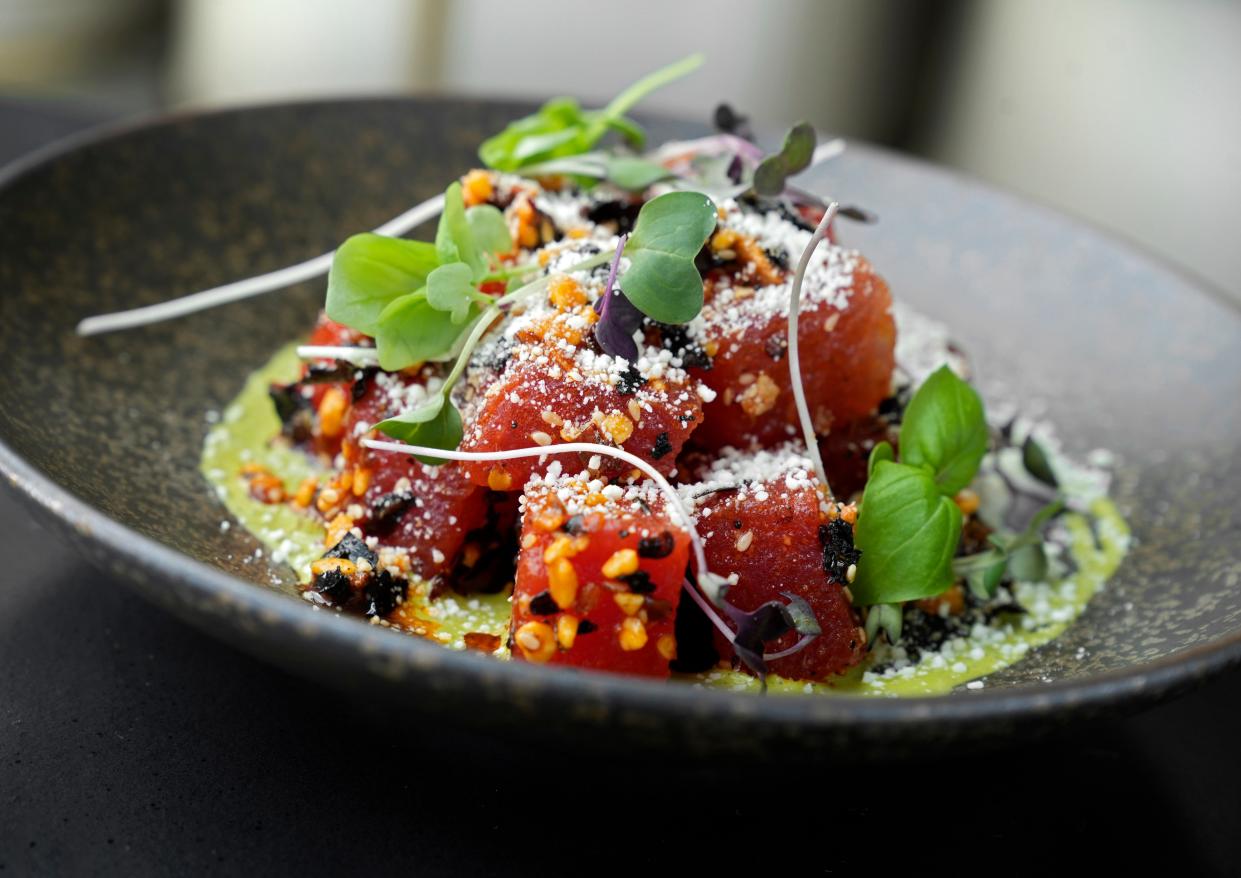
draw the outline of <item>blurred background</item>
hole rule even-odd
[[[1241,300],[1241,153],[1241,3],[1224,0],[773,0],[627,0],[623,3],[477,0],[0,0],[0,104],[37,104],[113,118],[169,109],[340,95],[427,91],[543,98],[560,92],[603,101],[642,73],[696,50],[708,52],[706,69],[656,95],[643,108],[706,120],[716,101],[727,100],[772,132],[805,117],[822,131],[868,140],[947,164],[1098,223],[1142,245]]]

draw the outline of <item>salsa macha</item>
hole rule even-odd
[[[620,102],[592,112],[559,98],[482,144],[482,164],[448,186],[434,243],[368,234],[345,241],[334,257],[325,307],[305,341],[277,353],[224,412],[214,414],[201,465],[229,511],[265,545],[256,553],[294,566],[309,606],[505,659],[738,688],[906,694],[946,691],[1012,663],[1068,626],[1120,562],[1128,532],[1109,500],[1106,454],[1078,463],[1062,454],[1051,430],[999,402],[986,409],[970,382],[970,365],[942,325],[894,301],[879,269],[847,244],[847,222],[874,221],[867,212],[803,193],[790,178],[839,151],[802,122],[768,155],[757,145],[743,118],[721,106],[713,136],[650,148]],[[608,131],[620,132],[619,146],[598,146]]]

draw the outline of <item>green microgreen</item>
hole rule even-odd
[[[617,155],[606,152],[593,152],[552,160],[523,168],[522,173],[528,176],[571,175],[584,185],[599,181],[606,181],[622,189],[633,192],[641,192],[655,183],[673,176],[672,172],[661,164],[633,155]]]
[[[671,192],[660,196],[643,205],[623,253],[630,261],[630,268],[620,276],[620,289],[637,308],[656,321],[676,324],[690,322],[703,306],[703,283],[694,260],[717,225],[717,212],[714,203],[699,192]]]
[[[436,249],[432,244],[365,233],[351,236],[336,251],[329,274],[325,309],[329,318],[371,336],[377,335],[381,313],[395,300],[424,286],[428,276],[439,264]]]
[[[1062,500],[1057,499],[1041,508],[1019,534],[998,529],[987,538],[992,547],[976,554],[958,558],[953,561],[954,573],[963,577],[973,593],[984,600],[994,597],[999,584],[1006,574],[1020,581],[1044,581],[1048,572],[1048,561],[1043,547],[1042,530],[1048,522],[1063,511],[1065,507]]]
[[[513,242],[501,212],[488,204],[465,209],[460,184],[455,182],[446,191],[435,243],[390,238],[370,233],[352,236],[337,250],[330,270],[326,306],[327,317],[374,338],[380,367],[393,372],[425,361],[450,358],[469,322],[493,302],[492,298],[479,291],[476,285],[498,271],[497,257],[513,250]]]
[[[901,604],[897,603],[877,604],[870,607],[866,610],[865,629],[868,643],[874,643],[879,632],[883,631],[886,635],[889,643],[896,644],[901,636],[903,617],[903,609]]]
[[[545,291],[550,279],[547,275],[493,300],[474,287],[480,277],[461,261],[435,268],[424,289],[408,295],[388,307],[408,310],[381,315],[381,335],[376,337],[381,366],[388,370],[390,361],[406,365],[454,354],[456,363],[433,400],[378,425],[380,431],[414,445],[455,449],[461,438],[460,416],[451,402],[451,392],[486,330],[509,306]],[[620,276],[620,287],[624,295],[649,316],[663,322],[687,322],[702,308],[702,281],[693,260],[716,225],[716,208],[704,195],[674,191],[644,204],[623,252],[630,260],[631,268]],[[446,208],[442,226],[450,229],[436,239],[460,255],[478,240],[452,241],[453,228],[462,228]],[[617,266],[620,255],[602,252],[568,268],[569,272],[588,270],[611,260]],[[385,361],[385,350],[395,352]]]
[[[561,97],[548,101],[535,113],[512,122],[503,131],[484,141],[479,150],[479,158],[489,167],[503,171],[513,171],[554,159],[587,153],[610,131],[616,131],[632,145],[640,148],[646,139],[642,129],[626,117],[627,113],[650,93],[696,69],[703,61],[702,55],[693,55],[650,74],[633,84],[600,110],[585,110],[573,99]]]

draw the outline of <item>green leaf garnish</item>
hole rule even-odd
[[[812,125],[803,121],[794,126],[787,134],[779,152],[765,158],[755,169],[753,177],[753,188],[758,195],[772,197],[779,195],[785,190],[787,177],[793,176],[808,168],[813,158],[816,142],[816,135]]]
[[[880,459],[865,487],[854,541],[862,551],[855,580],[850,586],[856,602],[863,605],[907,601],[940,594],[953,583],[952,559],[960,538],[962,519],[960,510],[950,497],[944,496],[926,469]]]
[[[503,213],[495,206],[488,204],[481,204],[466,209],[465,215],[475,245],[484,253],[496,255],[512,252],[513,240]]]
[[[895,452],[891,444],[886,441],[881,441],[874,446],[868,458],[868,463],[867,474],[868,478],[873,474],[877,463],[881,461],[895,461]]]
[[[395,299],[383,310],[374,335],[380,367],[387,371],[397,371],[429,360],[440,359],[451,354],[463,328],[453,320],[452,314],[434,307],[428,300],[426,290],[420,290]],[[470,309],[477,309],[471,304]]]
[[[454,181],[445,192],[445,204],[436,233],[435,248],[441,265],[457,262],[465,263],[470,269],[474,277],[481,277],[487,267],[466,216],[461,184]]]
[[[976,392],[944,365],[931,375],[919,389],[906,410],[900,432],[899,444],[902,463],[929,468],[942,493],[954,494],[968,485],[975,475],[987,447],[989,436],[981,400]]]
[[[407,412],[379,423],[377,429],[395,439],[413,445],[450,450],[457,448],[463,437],[463,427],[460,413],[443,394],[437,393],[421,405]],[[416,458],[425,464],[436,466],[446,463],[444,459],[419,456]]]
[[[1053,488],[1058,487],[1058,480],[1045,449],[1030,435],[1025,440],[1022,447],[1023,467],[1036,479]]]
[[[329,275],[325,309],[329,318],[371,336],[377,334],[380,316],[387,306],[399,297],[414,292],[425,285],[428,275],[439,264],[435,247],[427,242],[405,240],[366,233],[351,236],[336,251]]]
[[[547,102],[535,113],[510,123],[503,131],[483,142],[478,155],[486,166],[502,171],[511,171],[553,159],[589,152],[609,130],[615,130],[637,148],[645,141],[642,129],[624,115],[650,93],[696,69],[703,61],[702,55],[694,55],[652,73],[632,85],[601,110],[583,110],[577,102],[569,98],[556,98]]]
[[[900,638],[901,634],[903,617],[902,606],[898,604],[878,604],[870,607],[867,611],[865,623],[865,630],[868,642],[873,644],[880,630],[886,633],[889,643],[895,644]]]
[[[953,583],[954,573],[964,576],[975,591],[995,590],[1006,557],[1001,552],[982,553],[966,565],[953,562],[960,538],[962,514],[951,496],[972,482],[987,448],[988,434],[982,403],[976,392],[946,367],[941,367],[922,384],[906,408],[899,438],[900,463],[888,442],[877,443],[868,461],[868,478],[858,515],[854,544],[863,552],[851,589],[858,604],[896,603],[940,594]]]
[[[490,297],[479,292],[475,286],[471,269],[464,263],[456,262],[438,267],[428,276],[426,290],[427,303],[436,310],[449,313],[453,324],[460,326],[465,322],[471,311],[471,304],[490,304]]]
[[[703,306],[703,281],[693,261],[717,225],[716,205],[699,192],[670,192],[643,204],[623,254],[631,261],[629,269],[621,275],[619,283],[621,289],[634,306],[656,321],[676,324],[691,321]]]
[[[1012,578],[1022,581],[1044,581],[1048,571],[1048,563],[1041,536],[1044,526],[1064,509],[1064,501],[1056,500],[1040,509],[1020,534],[996,532],[989,537],[992,547],[983,552],[953,559],[953,572],[965,577],[968,585],[977,596],[985,599],[993,597],[1006,571]]]

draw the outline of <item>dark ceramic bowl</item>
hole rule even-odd
[[[302,260],[393,216],[469,167],[479,139],[527,108],[501,103],[404,99],[315,103],[186,116],[78,139],[9,168],[0,181],[0,467],[8,484],[95,562],[191,623],[285,667],[425,715],[581,742],[627,742],[689,753],[888,754],[1051,729],[1072,720],[1131,710],[1182,690],[1241,658],[1241,558],[1236,497],[1241,493],[1241,315],[1221,298],[1090,227],[931,166],[859,145],[820,170],[811,184],[867,206],[883,218],[877,227],[843,226],[840,233],[871,256],[898,296],[949,323],[973,356],[984,390],[1037,406],[1057,421],[1071,451],[1106,446],[1118,454],[1117,497],[1139,541],[1118,575],[1065,636],[988,680],[986,688],[933,699],[765,698],[493,661],[312,609],[294,595],[290,571],[251,560],[256,543],[238,528],[221,532],[222,510],[196,469],[209,409],[219,409],[276,347],[305,333],[323,296],[320,281],[150,328],[83,340],[72,329],[83,316],[145,304]],[[686,126],[663,124],[655,136],[686,133]]]

